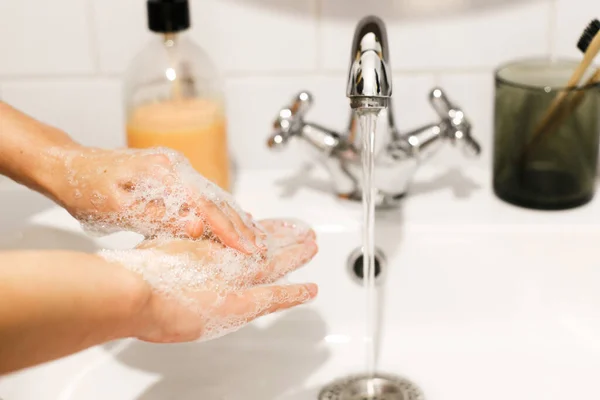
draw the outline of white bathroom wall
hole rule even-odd
[[[377,14],[387,23],[394,78],[395,117],[402,131],[433,120],[434,116],[427,101],[428,91],[435,85],[441,85],[452,99],[460,104],[473,121],[475,135],[482,142],[484,153],[479,162],[486,166],[490,159],[492,128],[493,70],[497,65],[513,58],[536,55],[578,56],[575,44],[581,31],[592,18],[600,17],[600,5],[594,0],[192,0],[192,37],[209,52],[225,74],[228,100],[230,145],[240,167],[260,168],[291,167],[305,156],[292,145],[283,153],[273,153],[266,150],[265,143],[273,117],[299,89],[309,89],[315,94],[315,103],[307,119],[341,130],[347,122],[348,110],[345,85],[353,29],[358,19],[367,14]],[[127,64],[148,38],[144,0],[0,0],[0,98],[44,121],[64,129],[84,144],[111,147],[124,145],[123,118],[121,107],[120,75]],[[450,148],[436,158],[437,162],[454,163],[460,160]]]

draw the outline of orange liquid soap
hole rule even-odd
[[[146,104],[139,106],[132,111],[127,126],[127,147],[134,148],[167,147],[182,153],[190,162],[196,171],[225,190],[230,192],[230,176],[225,114],[221,105],[208,99],[189,98],[191,99],[178,99]]]

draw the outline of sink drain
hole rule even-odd
[[[353,280],[362,285],[364,278],[364,259],[362,251],[362,248],[357,248],[349,255],[347,262],[347,268]],[[386,266],[386,259],[384,253],[379,249],[375,249],[375,282],[376,284],[382,279],[384,270]]]
[[[407,380],[396,376],[384,374],[377,374],[373,377],[362,375],[356,375],[347,377],[334,381],[321,390],[318,399],[321,400],[424,400],[422,393],[414,384]]]

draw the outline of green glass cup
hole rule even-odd
[[[524,59],[508,63],[497,68],[495,72],[494,136],[493,149],[493,189],[497,197],[512,204],[533,209],[556,210],[572,208],[588,203],[594,196],[597,171],[600,123],[600,72],[595,77],[595,68],[590,68],[579,86],[565,87],[578,64],[578,60]]]

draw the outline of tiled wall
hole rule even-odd
[[[315,104],[308,118],[339,130],[345,126],[348,112],[345,85],[353,28],[359,18],[367,14],[376,14],[387,22],[394,77],[395,115],[402,131],[432,120],[433,114],[427,102],[427,94],[433,85],[440,84],[456,102],[462,105],[474,124],[474,133],[482,142],[485,151],[480,163],[487,164],[490,158],[493,84],[492,71],[496,65],[512,58],[535,55],[577,56],[575,44],[580,33],[591,18],[600,17],[600,7],[596,0],[192,0],[192,35],[199,44],[205,47],[225,73],[230,129],[230,145],[241,167],[287,167],[298,163],[304,155],[290,147],[284,154],[270,153],[264,145],[272,119],[280,108],[300,89],[310,89],[315,95]],[[0,97],[43,121],[62,127],[83,144],[110,147],[124,145],[120,84],[120,75],[136,51],[141,48],[150,35],[146,29],[145,0],[0,0]],[[452,151],[446,151],[436,159],[446,162],[457,162]]]

